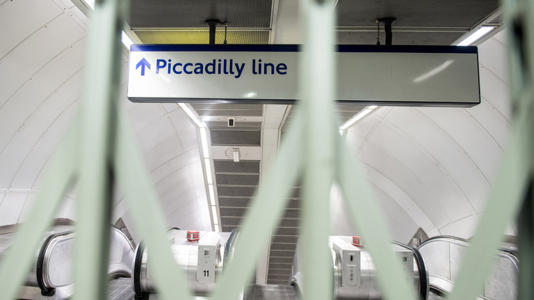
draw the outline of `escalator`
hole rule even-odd
[[[188,283],[195,297],[206,297],[214,288],[217,280],[223,270],[224,266],[232,257],[234,243],[237,237],[237,231],[227,232],[204,232],[206,231],[195,232],[194,238],[191,237],[192,232],[176,228],[172,228],[168,233],[169,239],[171,243],[171,250],[177,264],[185,270]],[[133,287],[135,299],[152,299],[157,297],[157,291],[148,268],[150,262],[148,254],[149,250],[141,243],[137,248],[135,252],[135,256],[133,276]]]
[[[427,240],[415,248],[396,242],[391,244],[392,249],[399,258],[411,283],[421,299],[438,300],[443,299],[452,290],[455,276],[460,267],[463,255],[469,244],[466,240],[449,236],[438,236]],[[189,285],[197,299],[204,299],[213,289],[225,265],[231,260],[238,233],[200,232],[196,240],[188,240],[189,232],[175,228],[169,231],[169,238],[173,254],[177,263],[186,270]],[[72,297],[73,289],[71,272],[74,249],[73,225],[58,225],[52,227],[46,234],[38,251],[21,293],[19,299],[66,299]],[[110,262],[108,268],[109,283],[108,288],[108,300],[126,300],[157,299],[157,292],[148,270],[149,258],[147,254],[149,250],[141,245],[135,249],[129,239],[118,229],[112,228],[111,237]],[[352,236],[331,236],[329,242],[332,258],[333,291],[335,299],[382,299],[382,294],[376,278],[376,271],[371,258],[364,245],[355,244]],[[487,280],[479,299],[488,300],[513,300],[517,298],[518,261],[515,249],[512,247],[499,251],[494,271]],[[301,264],[297,245],[291,276],[287,280],[287,285],[252,285],[243,290],[239,300],[261,300],[265,299],[292,300],[303,298]],[[0,232],[0,260],[9,248],[14,236],[14,230]]]
[[[72,262],[74,254],[75,240],[74,225],[54,225],[46,233],[36,254],[30,271],[19,295],[19,299],[66,299],[72,296],[73,292],[72,271]],[[131,267],[133,264],[134,247],[130,241],[119,229],[112,227],[110,236],[111,241],[108,271],[108,275],[112,282],[116,280],[131,280]],[[15,234],[14,228],[0,233],[0,261],[13,241]]]
[[[350,299],[367,300],[370,299],[382,299],[383,295],[378,284],[376,271],[370,255],[362,245],[354,243],[354,237],[350,236],[331,236],[329,239],[329,245],[332,255],[332,261],[334,289],[334,298],[339,300]],[[425,264],[418,250],[398,242],[395,242],[391,244],[392,249],[399,258],[403,267],[405,268],[408,279],[413,285],[420,299],[427,299],[429,290],[428,279]],[[291,282],[297,288],[299,295],[302,292],[300,288],[302,285],[302,276],[299,263],[298,246],[297,251],[295,256]]]
[[[269,284],[267,285],[252,285],[249,289],[245,294],[244,300],[294,300],[298,299],[298,292],[295,286],[287,285],[275,285]]]
[[[467,240],[462,239],[450,236],[438,236],[429,239],[421,244],[418,248],[425,262],[429,276],[429,283],[430,289],[429,300],[434,300],[443,299],[452,290],[454,279],[460,267],[463,255],[469,244]],[[515,300],[517,297],[517,281],[519,269],[518,268],[519,264],[514,248],[508,249],[501,249],[498,254],[495,267],[492,273],[487,280],[479,299],[490,300]]]

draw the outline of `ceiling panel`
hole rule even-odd
[[[241,161],[237,163],[230,160],[214,160],[214,165],[216,173],[250,173],[259,174],[260,169],[259,161]]]
[[[216,176],[216,180],[218,184],[240,185],[257,185],[259,180],[259,175],[237,175],[221,174],[217,174]]]
[[[227,197],[221,197],[219,194],[219,206],[222,207],[247,207],[249,204],[251,199],[247,197],[239,198],[225,196]]]
[[[214,146],[261,146],[261,129],[253,130],[215,130],[211,129],[211,145]]]
[[[339,0],[337,7],[338,19],[337,21],[339,26],[376,26],[375,19],[381,17],[397,17],[394,26],[429,27],[457,27],[470,28],[486,17],[498,8],[499,4],[499,0],[450,0],[446,1],[440,0],[362,0],[358,1],[348,0]]]
[[[399,32],[394,29],[392,36],[392,45],[450,45],[460,37],[466,31],[440,32]],[[337,44],[376,44],[377,38],[376,31],[368,31],[364,32],[356,31],[337,31]],[[385,35],[382,29],[379,38],[381,45],[385,45]]]
[[[218,19],[233,27],[270,27],[270,20],[272,3],[268,0],[197,0],[193,1],[187,0],[160,0],[156,1],[136,0],[132,0],[129,23],[133,28],[144,27],[199,27],[206,26],[205,19]]]
[[[191,104],[194,108],[201,117],[212,116],[263,116],[263,104],[211,104]]]
[[[152,30],[135,30],[135,32],[141,41],[146,44],[209,44],[209,32],[208,28],[202,28],[194,30],[186,28],[172,28],[174,29]],[[233,29],[229,28],[226,37],[227,44],[268,44],[270,29],[258,29],[254,30],[246,29]],[[215,44],[223,44],[225,39],[224,28],[219,27],[215,36]]]
[[[393,45],[449,45],[495,12],[499,6],[499,0],[452,0],[448,1],[436,0],[365,0],[359,1],[339,0],[337,7],[337,18],[338,26],[344,31],[338,32],[338,44],[376,44],[376,19],[382,17],[395,17],[397,21],[393,22]],[[384,44],[384,29],[381,25],[381,43]]]
[[[236,130],[245,129],[260,130],[261,128],[262,123],[260,122],[236,122],[234,123],[234,127],[228,127],[228,126],[227,122],[215,121],[209,121],[204,123],[211,129],[224,129],[226,130],[231,129]]]

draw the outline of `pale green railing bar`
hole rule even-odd
[[[503,165],[492,188],[491,194],[470,245],[463,259],[461,268],[456,278],[456,285],[448,299],[474,299],[482,292],[484,283],[494,266],[498,249],[501,245],[506,227],[513,222],[516,211],[524,197],[526,185],[531,168],[529,160],[532,149],[528,137],[533,130],[529,118],[532,114],[528,111],[523,111],[519,121],[513,125],[510,141],[510,146],[506,149],[504,154]]]
[[[121,29],[126,11],[126,0],[107,0],[96,3],[90,21],[88,40],[88,54],[85,66],[85,76],[79,128],[79,156],[79,181],[77,186],[75,251],[74,278],[74,299],[83,300],[105,299],[107,295],[109,245],[113,188],[113,172],[110,162],[114,149],[118,99],[120,87],[121,54],[122,46],[120,41]]]
[[[532,78],[526,75],[533,69],[532,64],[526,65],[534,56],[533,50],[534,42],[532,1],[516,0],[503,2],[505,20],[509,43],[509,68],[513,118],[509,143],[503,154],[502,165],[493,186],[484,212],[480,219],[471,244],[462,261],[462,265],[455,280],[456,284],[448,299],[454,300],[467,299],[475,299],[482,291],[486,280],[494,268],[497,252],[502,243],[506,228],[516,220],[517,212],[523,202],[531,199],[525,199],[528,185],[532,177],[533,132],[534,126],[533,114],[534,104]],[[522,29],[525,34],[523,37],[517,36]],[[525,262],[520,260],[520,270]]]
[[[408,281],[406,272],[402,267],[399,258],[393,253],[391,243],[392,239],[386,226],[387,222],[378,204],[374,199],[371,187],[366,180],[361,166],[353,156],[342,137],[339,137],[337,141],[338,146],[336,156],[338,157],[336,178],[343,193],[344,201],[352,218],[353,222],[360,231],[363,243],[370,253],[377,272],[379,284],[387,299],[393,300],[398,299],[416,299],[413,287]]]
[[[302,156],[303,149],[301,145],[301,138],[303,130],[303,115],[301,111],[297,111],[286,137],[272,166],[268,172],[262,179],[255,197],[245,215],[235,246],[234,256],[226,267],[213,293],[213,298],[219,300],[236,299],[239,294],[249,283],[258,259],[269,243],[271,234],[283,214],[293,187],[297,180],[301,170],[303,161]]]
[[[116,149],[113,159],[118,184],[119,188],[123,191],[129,212],[133,218],[136,230],[140,233],[150,261],[149,271],[155,283],[161,299],[168,300],[180,299],[185,300],[192,298],[186,279],[185,273],[177,265],[171,252],[170,245],[166,232],[165,220],[155,191],[148,172],[143,162],[142,156],[131,132],[123,112],[120,112]]]
[[[330,230],[330,196],[334,174],[335,161],[334,157],[335,137],[338,133],[334,129],[335,52],[335,2],[331,1],[301,0],[302,21],[301,30],[304,41],[300,58],[300,69],[299,96],[302,100],[299,105],[303,110],[305,116],[304,120],[303,143],[306,150],[302,154],[305,160],[303,171],[300,235],[300,250],[303,281],[303,294],[305,299],[314,300],[332,299],[332,260],[328,244],[328,238]]]

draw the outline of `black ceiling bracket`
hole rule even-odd
[[[218,19],[208,19],[205,21],[209,26],[209,44],[214,46],[215,42],[216,28],[218,24],[224,24]]]
[[[394,17],[382,17],[384,18],[379,18],[376,20],[380,23],[383,23],[384,25],[386,36],[386,40],[385,45],[387,46],[391,46],[392,44],[392,23],[397,19]]]

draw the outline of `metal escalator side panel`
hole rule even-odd
[[[74,233],[70,232],[65,232],[61,233],[50,234],[43,244],[36,263],[36,276],[39,288],[41,289],[41,293],[46,296],[49,296],[54,294],[56,288],[66,287],[72,284],[72,267],[71,263],[74,252]]]
[[[376,278],[376,270],[371,257],[370,253],[365,250],[365,244],[363,248],[353,245],[352,236],[331,236],[329,239],[329,246],[331,250],[332,258],[332,271],[334,286],[333,296],[338,299],[382,299],[383,295]],[[428,298],[429,288],[428,279],[425,265],[419,252],[415,249],[400,243],[392,243],[392,250],[398,255],[407,271],[405,276],[409,276],[410,280],[420,296],[420,300]],[[296,287],[298,293],[302,283],[301,273],[299,267],[299,245],[297,244],[292,271],[291,284]]]
[[[446,294],[450,292],[454,285],[454,280],[462,260],[464,252],[469,245],[467,240],[451,236],[436,236],[422,243],[418,248],[427,267],[427,271],[429,275],[429,280],[430,288],[442,294]],[[512,251],[504,249],[499,252],[496,260],[496,264],[493,272],[487,279],[482,293],[479,297],[480,299],[499,300],[509,300],[516,299],[517,293],[518,260]]]
[[[135,250],[134,246],[123,232],[116,228],[112,226],[109,260],[108,274],[112,277],[131,277],[133,272],[133,268],[135,257]]]
[[[201,231],[199,241],[189,241],[187,238],[187,230],[173,229],[169,231],[169,239],[171,243],[171,248],[176,264],[185,271],[187,280],[192,291],[198,296],[206,296],[214,289],[216,280],[222,271],[226,258],[231,257],[233,247],[232,243],[236,239],[237,233],[232,234],[223,232],[209,232]],[[133,267],[133,283],[136,294],[140,296],[147,294],[156,293],[156,289],[152,280],[148,269],[149,259],[147,254],[150,250],[140,245],[136,251]]]

